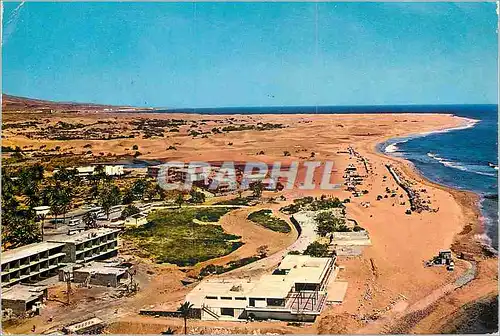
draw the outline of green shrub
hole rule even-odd
[[[287,222],[281,219],[272,216],[272,211],[267,209],[256,211],[248,215],[247,219],[248,219],[264,227],[277,232],[287,233],[291,231],[291,229]]]
[[[197,212],[195,218],[201,221],[206,222],[218,222],[221,217],[230,211],[230,209],[228,208],[200,208]]]
[[[305,255],[309,255],[313,257],[323,257],[327,256],[328,252],[328,244],[322,244],[316,241],[312,243],[306,248],[306,249],[303,254]]]

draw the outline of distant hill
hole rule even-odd
[[[66,102],[55,102],[37,99],[2,94],[2,111],[5,112],[20,111],[33,112],[37,111],[50,112],[51,110],[64,112],[77,111],[101,111],[105,109],[108,109],[112,111],[129,110],[133,110],[137,109],[133,107],[121,106],[105,105],[84,103]],[[145,110],[143,107],[139,110]]]

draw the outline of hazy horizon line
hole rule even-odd
[[[370,108],[390,106],[391,107],[430,107],[475,106],[498,106],[500,103],[416,103],[394,104],[375,104],[371,105],[363,104],[355,105],[357,104],[344,104],[300,105],[266,105],[230,106],[214,106],[192,107],[177,107],[155,106],[140,106],[113,104],[115,103],[98,102],[66,101],[52,100],[49,98],[38,98],[25,96],[2,92],[2,95],[23,99],[44,101],[53,103],[68,104],[86,104],[106,106],[125,107],[130,107],[138,109],[153,110],[161,110],[178,111],[193,110],[208,109],[212,110],[217,109],[249,109],[272,108],[327,108],[331,107],[342,108],[361,108],[366,107]]]

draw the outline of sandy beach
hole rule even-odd
[[[132,146],[137,145],[140,159],[153,159],[163,161],[257,161],[269,163],[299,161],[334,161],[336,171],[333,175],[333,183],[342,183],[342,171],[352,160],[343,152],[350,145],[371,163],[373,172],[362,185],[369,193],[360,198],[352,198],[346,209],[348,216],[368,230],[373,244],[358,257],[339,257],[338,264],[343,267],[338,277],[349,282],[346,298],[341,305],[328,307],[314,324],[299,328],[288,327],[284,322],[254,322],[245,324],[218,322],[217,327],[239,332],[258,330],[283,333],[375,333],[393,331],[427,333],[439,332],[447,320],[465,304],[486,296],[497,295],[496,256],[487,256],[478,239],[483,232],[475,194],[446,188],[424,179],[408,161],[378,153],[376,145],[390,138],[401,137],[462,127],[470,127],[474,120],[441,114],[238,115],[215,116],[187,114],[81,112],[50,115],[29,115],[30,119],[47,126],[63,121],[68,123],[93,124],[98,121],[108,121],[122,134],[132,133],[131,121],[152,119],[156,120],[179,119],[187,121],[177,132],[162,138],[125,138],[105,140],[41,140],[24,136],[34,129],[5,129],[3,135],[3,146],[17,146],[28,149],[45,145],[47,150],[59,147],[58,152],[86,152],[91,144],[92,155],[104,158],[131,158]],[[126,311],[112,316],[111,333],[142,332],[157,333],[169,326],[179,328],[180,320],[168,318],[156,319],[140,316],[136,312],[143,303],[152,306],[176,305],[190,289],[175,283],[183,274],[174,270],[161,270],[161,266],[152,266],[156,273],[151,278],[151,288],[161,287],[162,277],[169,276],[172,283],[159,294],[147,289]],[[264,238],[271,254],[286,248],[296,239],[297,233],[282,234],[268,231],[246,220],[249,210],[241,209],[223,217],[221,224],[226,232],[239,235],[246,244],[232,253],[209,263],[225,263],[252,255]],[[406,207],[391,199],[376,200],[388,188],[398,188],[385,167],[389,163],[398,167],[405,177],[413,181],[417,189],[426,189],[426,198],[440,211],[405,214]],[[455,253],[469,252],[475,255],[476,277],[464,287],[456,289],[455,282],[472,267],[470,262],[457,260],[455,272],[447,272],[445,268],[425,268],[423,263],[441,250],[452,247]],[[190,124],[197,124],[196,130],[209,131],[215,127],[259,123],[279,124],[284,127],[263,131],[247,130],[193,137],[189,133]],[[316,190],[306,191],[295,188],[282,192],[288,201],[264,207],[276,210],[296,198],[309,195],[320,196],[325,193],[342,199],[349,198],[352,194],[342,189],[329,191]],[[189,324],[198,331],[214,331],[212,322],[193,321]],[[4,114],[4,123],[21,121],[20,115]],[[368,323],[361,317],[375,315],[378,319]],[[111,307],[102,307],[102,314],[109,314]],[[362,207],[361,202],[370,202],[370,208]],[[274,191],[263,194],[273,196]],[[291,156],[283,156],[286,150]],[[406,194],[401,200],[408,201]]]

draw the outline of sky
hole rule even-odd
[[[498,49],[496,3],[157,3],[104,3],[82,2],[66,3],[4,2],[3,17],[2,92],[10,94],[49,100],[173,108],[256,106],[373,105],[420,104],[476,104],[497,103],[498,83]]]

